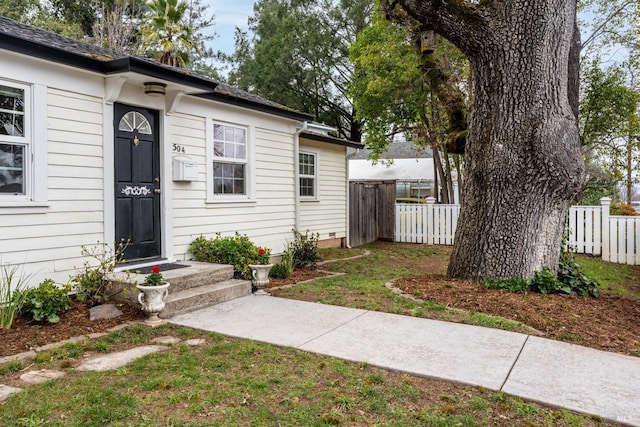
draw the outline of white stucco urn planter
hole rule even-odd
[[[149,315],[147,322],[160,322],[158,315],[165,307],[165,300],[169,292],[170,283],[166,282],[162,284],[157,286],[137,285],[135,286],[140,292],[138,295],[138,300],[142,306],[142,310]]]
[[[264,289],[268,284],[270,282],[269,277],[269,273],[273,265],[274,264],[249,264],[250,269],[251,267],[253,280],[252,281],[253,285],[256,287],[257,291],[256,293],[264,294],[265,293]]]

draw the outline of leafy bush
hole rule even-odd
[[[71,308],[72,304],[68,294],[70,287],[66,286],[62,288],[57,287],[53,280],[47,279],[37,287],[23,291],[24,295],[24,302],[20,310],[20,314],[24,315],[35,321],[40,322],[56,323],[60,320],[59,314]]]
[[[293,252],[288,248],[282,256],[281,262],[273,266],[270,272],[270,277],[272,278],[283,279],[288,278],[291,274],[293,270]]]
[[[569,294],[572,293],[570,288],[557,280],[556,276],[548,267],[544,267],[542,271],[536,272],[533,279],[531,281],[529,286],[531,291],[545,294],[556,293],[565,293]]]
[[[108,287],[112,284],[113,272],[117,264],[124,262],[124,250],[126,246],[125,242],[120,242],[115,248],[111,248],[108,244],[97,242],[96,245],[89,247],[82,245],[81,250],[82,256],[92,258],[95,262],[86,261],[78,273],[71,278],[72,286],[76,292],[76,298],[89,306],[95,306],[109,300],[114,295],[107,295]]]
[[[571,293],[574,293],[581,296],[586,296],[599,297],[600,293],[599,284],[596,280],[586,275],[576,261],[574,252],[570,249],[561,251],[557,276],[558,281],[567,286]]]
[[[247,235],[240,235],[237,231],[234,236],[222,237],[218,233],[214,239],[208,239],[203,236],[197,238],[189,245],[189,250],[193,255],[196,261],[225,264],[229,264],[234,266],[234,278],[240,279],[251,280],[252,276],[249,264],[267,264],[270,257],[270,249],[256,247],[249,239]],[[262,254],[260,248],[264,251]]]
[[[505,279],[507,278],[496,279],[484,278],[483,282],[486,287],[492,289],[497,289],[504,290],[510,292],[524,292],[529,290],[529,281],[523,278],[515,277],[516,278]]]
[[[293,268],[310,268],[315,269],[318,263],[321,259],[318,253],[318,245],[319,233],[313,234],[307,230],[304,235],[294,229],[294,240],[290,243],[289,248],[291,250],[293,258]]]
[[[533,279],[528,281],[522,278],[500,279],[484,279],[484,285],[489,288],[496,289],[500,289],[512,292],[523,292],[530,291],[540,293],[564,293],[574,295],[598,297],[600,294],[598,282],[584,274],[575,260],[575,256],[571,250],[562,249],[561,255],[559,263],[557,276],[546,266],[542,271],[536,272]]]
[[[633,206],[627,203],[621,202],[617,202],[610,205],[610,215],[623,216],[634,216],[638,215],[638,213]]]
[[[21,291],[26,284],[28,278],[18,273],[17,267],[2,265],[0,268],[0,329],[9,329],[12,325],[16,314],[19,310],[23,302],[24,297]]]

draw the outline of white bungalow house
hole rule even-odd
[[[319,233],[322,244],[337,246],[346,243],[348,218],[346,148],[361,145],[328,136],[309,127],[312,117],[191,72],[82,43],[0,17],[0,264],[20,265],[35,284],[47,277],[64,284],[84,260],[80,256],[81,245],[130,240],[125,255],[132,267],[190,259],[187,246],[198,236],[245,234],[256,244],[269,247],[276,254],[282,252],[293,237],[292,229]]]

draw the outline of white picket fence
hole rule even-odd
[[[579,253],[583,253],[602,256],[603,260],[618,263],[633,265],[640,265],[640,216],[616,216],[610,215],[610,207],[611,199],[603,198],[600,206],[577,206],[571,207],[569,220],[570,232],[569,244]]]
[[[610,216],[609,211],[611,200],[603,197],[600,206],[571,206],[568,220],[569,232],[569,244],[578,253],[601,255],[604,261],[634,265],[640,265],[640,216]],[[453,245],[454,238],[459,212],[459,205],[436,205],[434,198],[427,198],[427,204],[396,204],[395,227],[395,241],[436,245]]]
[[[452,245],[453,243],[460,209],[459,205],[435,205],[435,198],[427,198],[427,204],[406,204],[402,203],[396,204],[395,227],[395,242],[402,242],[421,243],[433,245]]]

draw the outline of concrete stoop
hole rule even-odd
[[[168,295],[165,301],[165,307],[158,317],[165,318],[189,312],[251,294],[252,286],[250,281],[233,279],[233,266],[189,261],[182,261],[178,263],[187,266],[185,267],[161,272],[164,279],[171,284]],[[139,305],[138,298],[139,291],[135,288],[135,284],[142,284],[145,278],[145,274],[118,272],[108,293],[117,294],[114,298],[131,302],[132,304]]]

